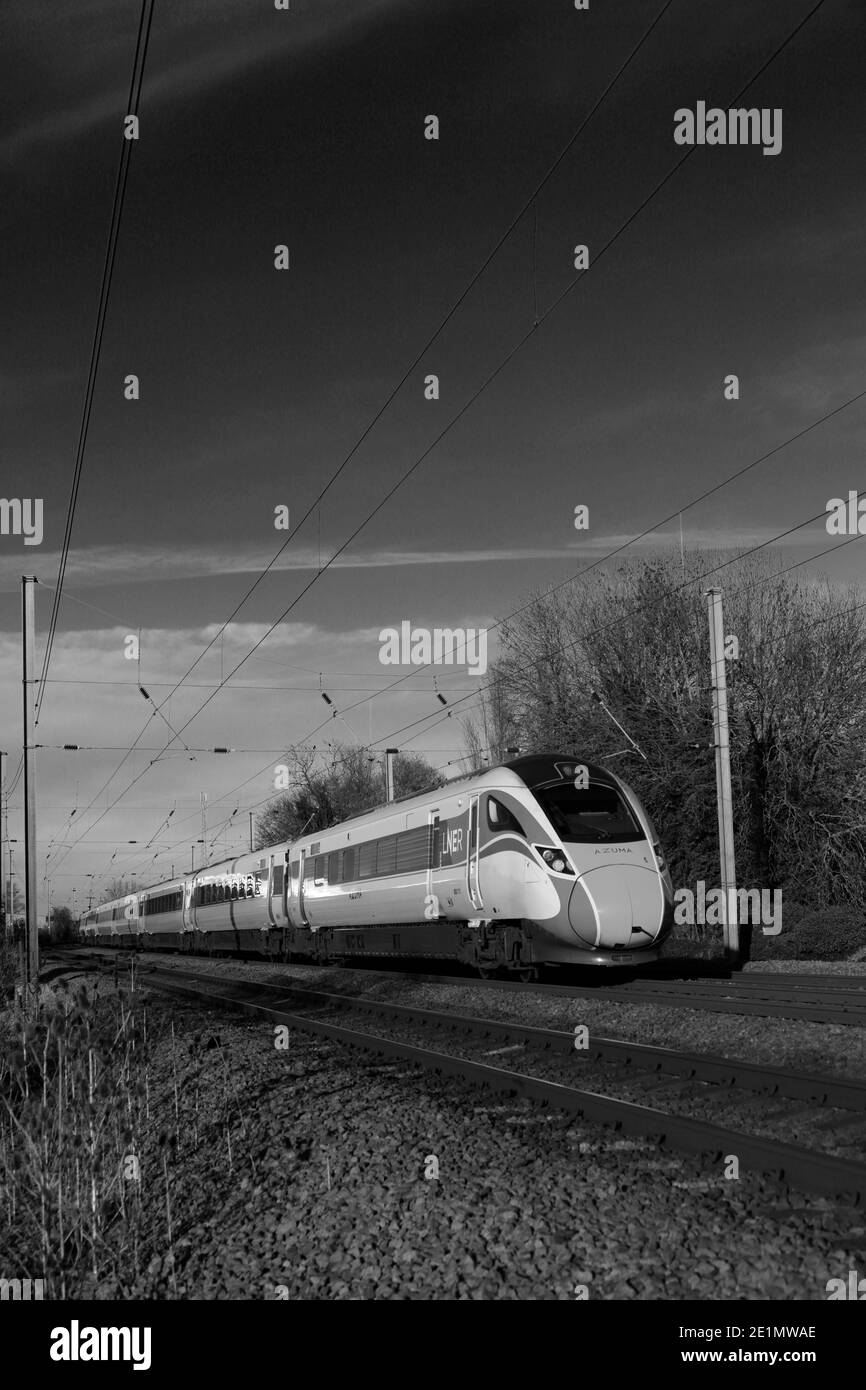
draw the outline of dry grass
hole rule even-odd
[[[177,1034],[171,1010],[149,1006],[138,986],[133,967],[130,975],[92,986],[43,988],[35,1018],[28,1016],[10,999],[0,1017],[0,1245],[4,1278],[43,1278],[50,1298],[125,1296],[147,1285],[150,1260],[157,1252],[173,1288],[178,1212],[183,1208],[184,1174],[189,1157],[211,1155],[214,1174],[236,1183],[240,1142],[244,1168],[256,1171],[247,1146],[247,1127],[219,1038],[207,1031]]]

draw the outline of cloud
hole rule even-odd
[[[183,4],[156,7],[140,106],[141,115],[181,98],[187,103],[193,95],[286,52],[296,56],[325,43],[345,40],[351,32],[394,6],[396,0],[316,0],[314,6],[295,0],[289,12],[271,12],[269,22],[250,27],[246,0],[184,0]],[[49,27],[55,42],[48,60],[43,51],[28,53],[19,31],[15,36],[25,60],[37,62],[51,80],[61,74],[68,81],[70,64],[77,64],[72,75],[80,90],[62,107],[27,116],[0,141],[0,161],[11,162],[30,155],[34,147],[71,141],[105,121],[116,120],[126,111],[134,49],[135,27],[123,34],[117,23],[117,0],[94,0],[91,4],[58,9],[52,2],[43,23],[27,25],[28,32],[43,37]],[[167,66],[156,67],[161,51],[173,55]]]
[[[866,387],[866,336],[811,343],[775,365],[758,386],[764,396],[772,396],[786,407],[817,417],[843,404]],[[839,415],[839,423],[850,421],[848,428],[862,427],[862,402]]]
[[[101,587],[183,579],[204,580],[232,574],[259,574],[273,554],[260,549],[229,551],[202,546],[105,546],[71,551],[66,574],[66,589]],[[644,551],[679,545],[679,531],[670,528],[633,542],[631,533],[583,535],[570,546],[496,547],[446,551],[442,550],[345,552],[332,562],[332,569],[360,569],[569,560],[578,565],[584,556],[600,556],[627,544],[630,551]],[[745,548],[770,541],[781,529],[730,526],[718,530],[684,529],[685,545],[700,549]],[[59,553],[36,547],[0,556],[0,592],[17,590],[25,557],[29,568],[49,584],[58,571]],[[297,570],[316,572],[319,566],[318,551],[308,547],[295,549],[290,546],[272,567],[274,573]],[[815,536],[806,528],[785,539],[785,545],[813,545]],[[323,546],[322,561],[326,564],[332,552]]]
[[[119,864],[144,874],[154,855],[142,848],[152,838],[175,844],[188,861],[189,843],[199,832],[198,789],[207,789],[211,829],[235,808],[259,804],[275,794],[273,768],[289,745],[305,740],[323,748],[351,737],[378,742],[410,722],[409,744],[449,758],[460,751],[459,705],[454,720],[446,719],[433,693],[431,674],[380,665],[378,628],[355,628],[339,633],[308,623],[281,623],[244,669],[215,696],[176,741],[170,735],[193,717],[222,679],[268,628],[262,623],[234,623],[226,630],[222,654],[219,642],[176,693],[167,698],[218,626],[145,629],[142,633],[142,683],[157,704],[165,701],[162,718],[140,695],[137,662],[124,659],[124,626],[58,633],[44,708],[38,729],[41,840],[62,839],[51,870],[84,888],[83,871],[108,869],[107,856],[117,850]],[[20,744],[20,636],[0,632],[0,727],[13,769]],[[439,687],[456,702],[466,692],[476,697],[479,683],[468,677],[464,666],[439,670]],[[247,828],[245,813],[220,847],[243,849]],[[11,807],[12,835],[21,838],[20,782]],[[333,719],[320,699],[319,670],[335,702]],[[168,831],[156,835],[157,825],[176,802],[179,812]],[[138,736],[137,748],[121,767],[121,755]],[[383,688],[407,673],[413,676],[388,693]],[[76,803],[81,809],[73,824],[68,813]],[[215,747],[230,747],[230,755],[214,754]],[[179,811],[194,800],[194,813]]]

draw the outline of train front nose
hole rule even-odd
[[[644,866],[619,864],[596,867],[582,874],[574,886],[569,901],[569,921],[573,930],[583,942],[598,949],[646,945],[656,937],[662,925],[665,905],[664,897],[657,874]]]

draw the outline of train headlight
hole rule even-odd
[[[666,868],[666,864],[663,853],[659,842],[653,845],[653,851],[657,860],[659,870],[663,873]]]
[[[541,856],[546,865],[554,871],[560,873],[566,873],[571,874],[573,871],[560,851],[547,847],[535,846],[537,851]]]

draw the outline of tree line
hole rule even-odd
[[[476,757],[487,747],[495,763],[516,745],[524,752],[558,749],[604,763],[634,786],[658,827],[676,886],[719,882],[718,833],[706,588],[714,583],[723,588],[724,628],[738,654],[726,661],[738,883],[761,888],[782,888],[792,901],[811,906],[866,906],[866,613],[859,591],[783,572],[774,557],[754,556],[701,582],[707,571],[731,555],[701,551],[625,564],[553,593],[536,592],[500,632],[500,655],[491,668],[479,713],[468,729],[469,744]],[[605,713],[599,698],[642,751],[636,752]]]

